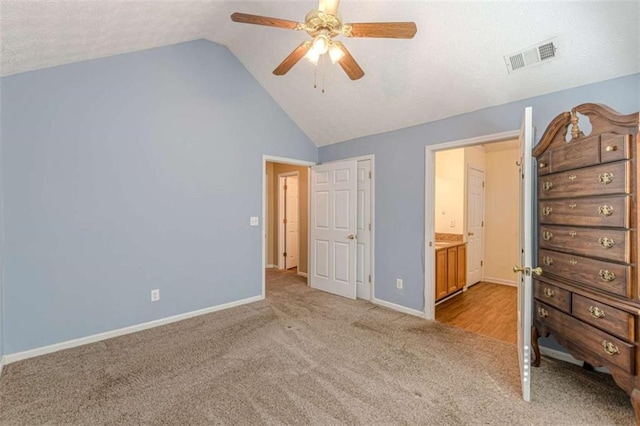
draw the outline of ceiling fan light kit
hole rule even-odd
[[[234,22],[268,26],[299,31],[306,31],[314,40],[303,42],[284,59],[272,73],[276,75],[284,75],[303,57],[316,66],[320,58],[328,53],[330,59],[333,64],[338,63],[351,80],[357,80],[364,76],[364,72],[343,44],[332,39],[340,35],[349,37],[391,38],[412,39],[418,29],[414,22],[388,22],[343,24],[342,18],[337,11],[339,0],[319,0],[318,10],[312,10],[306,15],[304,23],[256,15],[251,15],[237,12],[232,14],[231,18]]]

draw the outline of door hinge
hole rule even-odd
[[[368,282],[371,283],[372,279],[371,281],[371,275],[369,274],[368,278]]]
[[[283,257],[287,257],[287,253],[285,251],[283,254]]]
[[[479,266],[483,266],[483,261],[479,262],[482,264]]]
[[[484,188],[485,187],[485,183],[483,180],[482,187]]]
[[[372,177],[372,173],[370,170],[369,175],[369,179],[373,178]]]
[[[369,223],[368,228],[370,232],[372,229],[371,223]]]
[[[484,221],[481,222],[481,227],[485,226],[484,225]]]
[[[287,220],[285,217],[283,220],[283,224],[287,224]]]
[[[284,185],[284,191],[286,191],[288,187],[287,185]]]

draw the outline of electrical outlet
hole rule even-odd
[[[257,217],[250,217],[250,226],[258,226],[259,224],[259,218]]]
[[[450,223],[450,227],[453,227],[457,226],[455,224],[455,219],[451,219]]]
[[[159,289],[153,289],[155,290],[151,290],[151,301],[154,302],[159,300],[160,298],[160,296]]]
[[[403,289],[403,280],[399,278],[396,281],[396,285],[397,289]]]

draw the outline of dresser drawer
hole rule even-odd
[[[538,179],[538,200],[546,199],[619,194],[629,193],[630,173],[630,166],[628,161],[596,166],[547,175]]]
[[[533,293],[535,298],[540,300],[565,312],[571,312],[571,292],[549,284],[533,279]]]
[[[572,296],[572,316],[582,320],[599,328],[608,333],[628,341],[633,341],[635,336],[634,331],[634,316],[628,313],[594,300],[575,294]]]
[[[538,157],[537,158],[537,172],[538,176],[549,174],[551,172],[550,161],[550,157],[549,152],[546,152]]]
[[[559,252],[540,249],[538,253],[538,265],[542,267],[544,276],[553,275],[581,283],[597,289],[628,298],[632,297],[631,278],[631,266],[598,260]]]
[[[635,374],[634,361],[635,349],[634,345],[628,343],[573,317],[540,302],[534,301],[534,318],[548,328],[552,333],[565,338],[581,348],[594,354],[600,359],[617,367],[631,374]]]
[[[624,195],[619,196],[607,197],[574,198],[559,200],[554,199],[541,201],[538,205],[538,216],[540,223],[547,224],[562,224],[582,226],[605,227],[618,227],[625,228],[629,227],[630,196]]]
[[[600,135],[587,138],[580,141],[580,143],[570,142],[563,146],[550,151],[551,171],[555,173],[567,170],[596,165],[600,163]]]
[[[620,160],[629,159],[631,150],[630,144],[631,140],[631,135],[602,134],[600,146],[601,163],[611,162]]]
[[[630,242],[629,230],[582,228],[563,226],[557,226],[541,225],[539,229],[539,234],[538,239],[540,248],[556,250],[586,256],[616,261],[621,262],[630,263]]]

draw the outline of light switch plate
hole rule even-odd
[[[258,226],[259,224],[259,218],[257,217],[250,217],[250,226]]]

